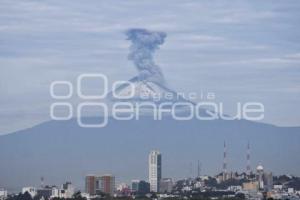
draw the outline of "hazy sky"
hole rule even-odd
[[[300,97],[300,12],[300,0],[282,0],[216,1],[212,0],[190,1],[154,1],[100,1],[96,0],[92,1],[30,0],[22,1],[2,0],[0,5],[0,133],[2,134],[25,128],[49,119],[49,106],[52,101],[49,94],[49,86],[52,80],[68,80],[74,83],[78,74],[96,72],[105,74],[112,80],[126,80],[136,75],[136,71],[132,63],[127,58],[129,43],[124,33],[128,28],[143,28],[167,32],[166,42],[156,54],[156,61],[161,67],[169,85],[177,91],[214,92],[218,101],[224,102],[226,112],[230,114],[234,113],[234,105],[239,101],[259,101],[265,104],[265,122],[282,126],[300,126],[300,108],[298,104]],[[97,90],[96,84],[93,89]]]

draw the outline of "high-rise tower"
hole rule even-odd
[[[100,183],[99,185],[100,189],[103,193],[110,194],[108,195],[113,196],[115,189],[115,178],[114,176],[110,174],[105,174],[107,175],[103,175],[98,179],[100,179]]]
[[[97,176],[95,175],[87,175],[85,178],[85,192],[91,195],[95,195],[96,194],[97,186]]]
[[[161,179],[162,175],[162,162],[161,155],[159,151],[151,151],[149,155],[149,176],[150,190],[154,192],[158,192],[159,190],[159,183]]]

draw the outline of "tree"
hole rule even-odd
[[[86,200],[86,198],[81,196],[81,192],[79,191],[75,192],[73,195],[73,199],[76,200]]]

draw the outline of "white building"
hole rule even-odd
[[[60,196],[63,198],[71,198],[75,192],[75,189],[71,182],[66,182],[66,183],[62,185],[62,188],[61,193],[62,195],[62,190],[63,192],[64,190],[63,195]]]
[[[159,151],[151,151],[149,155],[149,176],[150,190],[154,192],[158,192],[159,190],[159,183],[161,179],[162,175],[162,162],[161,155]]]
[[[54,186],[51,187],[52,192],[51,193],[51,198],[56,198],[54,197],[61,198],[72,198],[73,194],[74,194],[75,190],[72,184],[70,183],[72,182],[67,182],[63,184],[60,189],[58,187]]]
[[[22,190],[22,194],[23,194],[27,192],[31,195],[32,199],[33,198],[35,197],[37,193],[37,189],[33,187],[23,187]]]
[[[120,183],[117,187],[117,191],[123,191],[125,189],[129,189],[130,187],[125,183]]]
[[[1,188],[0,189],[0,200],[5,199],[6,199],[7,195],[7,191]]]
[[[282,190],[283,189],[283,185],[279,184],[277,184],[272,187],[276,190]]]
[[[92,199],[91,198],[89,194],[87,193],[81,193],[81,195],[82,197],[87,199],[88,200]]]
[[[293,194],[294,192],[294,188],[288,188],[288,192],[289,194]]]
[[[56,187],[52,187],[52,193],[51,198],[60,197],[60,190]]]
[[[241,191],[242,189],[243,188],[239,185],[231,185],[233,186],[229,186],[227,189],[227,190],[235,192]]]

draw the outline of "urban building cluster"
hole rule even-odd
[[[71,183],[72,182],[67,182],[63,184],[62,183],[61,187],[54,186],[48,186],[47,184],[45,187],[42,183],[39,188],[28,186],[30,187],[23,187],[21,191],[22,194],[26,194],[30,195],[31,198],[42,199],[46,199],[61,198],[65,199],[70,198],[72,198],[75,192],[75,189]],[[2,200],[6,199],[10,197],[16,196],[19,194],[12,194],[8,195],[8,192],[0,189],[0,199]]]
[[[223,171],[215,176],[204,176],[200,174],[198,161],[198,174],[193,178],[189,178],[175,181],[171,178],[163,178],[162,173],[162,156],[160,152],[156,150],[150,152],[148,159],[148,180],[132,180],[130,184],[123,183],[116,185],[115,175],[109,174],[100,175],[90,174],[86,175],[85,180],[85,186],[84,191],[75,190],[75,188],[69,181],[59,187],[55,186],[44,186],[42,178],[41,187],[37,188],[33,187],[23,187],[21,194],[29,195],[33,199],[73,199],[75,194],[84,199],[100,199],[115,198],[136,199],[140,198],[151,199],[202,199],[206,198],[216,199],[220,198],[247,199],[300,199],[300,178],[287,175],[277,176],[273,176],[272,172],[267,172],[260,163],[253,172],[250,166],[250,145],[248,144],[246,157],[247,161],[246,171],[242,173],[228,171],[227,166],[227,150],[226,145],[224,142]],[[0,189],[0,200],[12,200],[16,196],[20,194],[9,194],[5,189]]]
[[[87,175],[85,179],[85,192],[91,196],[99,195],[103,194],[107,194],[111,196],[114,194],[115,190],[115,177],[109,174],[100,176],[94,175]]]

